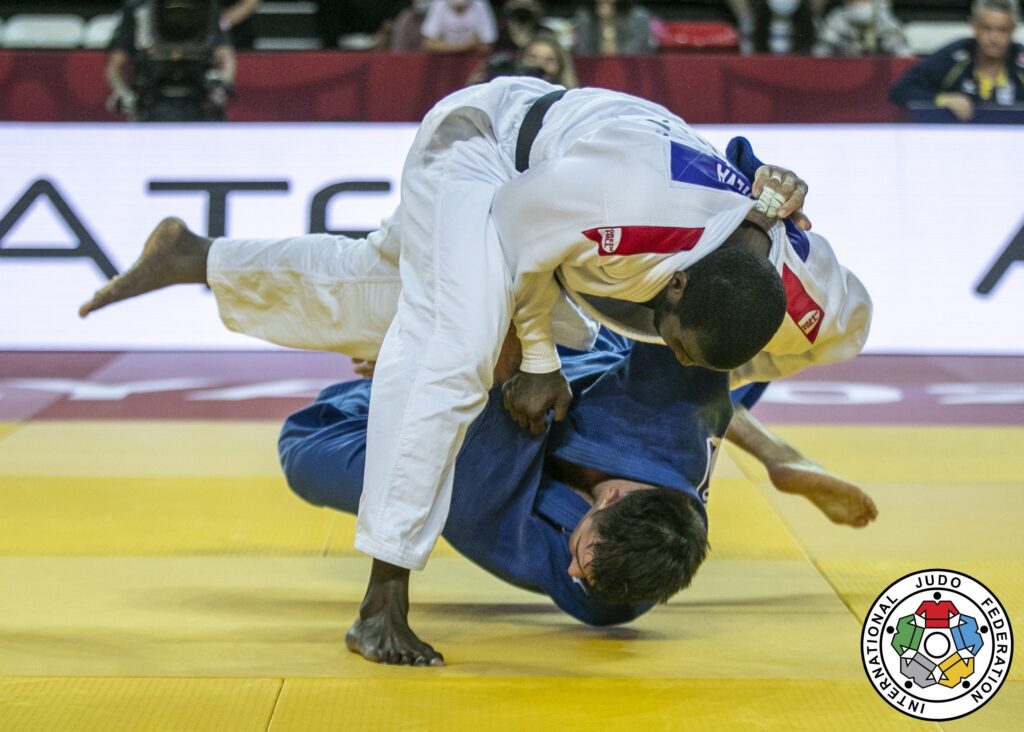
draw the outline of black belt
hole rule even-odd
[[[551,106],[566,94],[567,89],[560,89],[546,94],[534,101],[525,115],[520,127],[517,140],[515,159],[516,170],[521,174],[529,168],[529,160],[532,146],[542,126],[545,115]]]

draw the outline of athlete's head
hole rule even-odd
[[[614,479],[599,484],[595,489],[599,496],[595,505],[580,522],[568,540],[572,559],[568,573],[586,582],[593,593],[603,600],[614,603],[663,602],[688,585],[704,559],[708,548],[706,525],[691,498],[679,491]]]
[[[654,322],[659,333],[684,366],[696,365],[716,370],[729,370],[744,364],[760,352],[776,333],[785,315],[786,299],[781,279],[766,256],[742,246],[734,246],[728,242],[686,270],[676,273],[655,307]],[[748,237],[749,229],[744,224],[733,237]]]

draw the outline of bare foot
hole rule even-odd
[[[175,284],[206,284],[206,265],[208,250],[213,240],[193,234],[179,218],[166,218],[159,223],[149,237],[138,260],[126,271],[113,279],[96,292],[90,300],[81,306],[78,314],[83,318],[92,312],[110,304]]]
[[[396,665],[427,666],[445,666],[443,657],[428,644],[420,640],[408,625],[408,579],[409,571],[375,559],[369,585],[361,606],[359,617],[346,634],[346,645],[350,651],[357,653],[372,662]]]
[[[857,486],[827,471],[817,464],[805,458],[800,458],[768,466],[769,477],[776,488],[783,492],[804,495],[834,523],[863,528],[877,517],[878,511],[872,499]]]

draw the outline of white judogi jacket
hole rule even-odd
[[[643,100],[587,89],[570,92],[550,109],[532,150],[530,170],[501,187],[492,209],[502,248],[514,277],[516,305],[514,319],[524,349],[523,370],[542,373],[559,367],[548,314],[560,293],[554,274],[566,293],[595,320],[628,337],[646,342],[662,342],[654,329],[650,309],[627,306],[649,300],[665,286],[673,273],[689,266],[720,245],[753,207],[749,181],[690,127],[664,109]],[[828,363],[852,358],[863,348],[871,318],[871,301],[860,280],[840,265],[825,238],[777,223],[771,231],[772,245],[770,256],[786,287],[788,318],[762,354],[732,375],[734,386],[788,375],[814,363]]]

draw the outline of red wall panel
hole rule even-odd
[[[582,83],[630,92],[657,101],[694,123],[803,123],[888,122],[903,119],[903,112],[887,102],[888,87],[912,61],[885,57],[853,59],[818,59],[798,57],[666,56],[578,59],[577,66]],[[438,98],[461,87],[479,60],[467,57],[402,54],[320,52],[240,54],[236,96],[229,107],[232,121],[417,121]],[[4,51],[0,51],[0,119],[11,121],[107,121],[112,119],[103,106],[108,93],[103,74],[107,54],[94,51]]]

